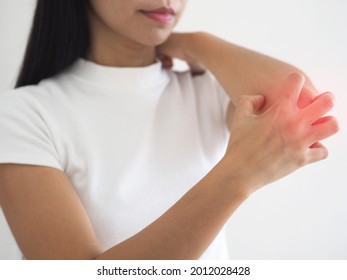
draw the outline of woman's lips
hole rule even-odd
[[[163,8],[156,10],[151,11],[147,11],[141,10],[141,13],[148,17],[149,18],[163,24],[168,23],[172,20],[175,15],[174,9],[170,8],[163,7]]]

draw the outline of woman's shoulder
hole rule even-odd
[[[9,106],[11,103],[19,105],[20,104],[31,104],[33,101],[31,96],[32,96],[35,91],[37,91],[36,86],[24,86],[19,88],[9,89],[5,90],[0,93],[0,109],[3,109]]]
[[[4,127],[10,127],[8,126],[15,127],[22,126],[30,120],[35,118],[39,118],[41,110],[27,89],[24,87],[15,89],[7,90],[4,92],[0,93],[0,127],[4,132]]]
[[[14,119],[18,119],[22,118],[23,122],[27,118],[31,118],[34,116],[40,116],[42,117],[48,114],[52,107],[58,105],[55,99],[51,97],[54,95],[50,94],[50,90],[42,83],[37,84],[39,85],[31,85],[23,86],[18,88],[3,90],[5,91],[0,92],[0,117],[6,119],[10,118]]]
[[[45,107],[49,104],[56,104],[60,101],[58,100],[61,96],[61,94],[56,94],[57,90],[62,92],[61,87],[59,80],[59,77],[51,77],[41,81],[35,85],[28,85],[16,88],[9,89],[3,90],[0,94],[0,110],[4,110],[4,107],[9,106],[9,104],[13,104],[10,106],[20,107],[24,110],[29,110],[34,107],[38,107],[42,106]]]
[[[35,107],[37,102],[35,96],[38,97],[42,92],[42,90],[40,86],[32,85],[28,86],[25,86],[13,89],[8,89],[0,93],[0,110],[9,109],[13,109],[17,108],[23,110],[31,110],[29,109]],[[7,108],[10,106],[12,108]]]

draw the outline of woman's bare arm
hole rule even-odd
[[[274,58],[228,42],[211,34],[203,32],[196,32],[192,33],[173,33],[169,39],[162,45],[158,47],[158,53],[166,55],[170,57],[176,57],[184,60],[198,69],[205,68],[212,72],[224,88],[231,98],[235,106],[242,95],[254,95],[261,94],[265,96],[267,100],[263,109],[266,109],[273,104],[278,97],[281,87],[288,75],[294,72],[299,72],[305,76],[305,83],[302,90],[302,93],[298,101],[300,107],[304,107],[311,103],[313,98],[318,95],[318,92],[310,80],[304,73],[294,66]]]
[[[262,114],[258,113],[265,101],[264,96],[243,96],[240,100],[235,112],[229,144],[225,156],[209,173],[171,208],[154,222],[136,235],[104,252],[102,251],[86,212],[73,187],[64,173],[54,168],[11,164],[0,164],[0,203],[13,233],[25,257],[29,259],[196,259],[202,255],[228,219],[246,198],[260,188],[290,173],[303,166],[327,158],[327,150],[315,143],[336,133],[339,126],[334,118],[325,119],[312,126],[315,120],[319,119],[333,107],[332,95],[328,94],[323,95],[310,105],[303,109],[297,108],[296,103],[304,82],[303,77],[293,74],[284,85],[279,98],[271,107]]]
[[[241,182],[229,183],[229,167],[221,163],[166,213],[151,225],[136,235],[105,252],[101,250],[89,219],[84,208],[67,177],[63,172],[52,168],[26,165],[14,165],[10,164],[0,165],[0,199],[6,217],[13,233],[25,257],[29,259],[194,259],[199,258],[213,240],[229,217],[246,198],[246,194],[234,191],[231,186],[236,185],[241,186]]]

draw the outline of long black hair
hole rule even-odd
[[[37,84],[44,79],[55,75],[69,66],[79,57],[84,57],[89,47],[90,41],[90,34],[87,14],[88,4],[88,0],[37,0],[37,4],[31,29],[22,65],[15,87],[16,88],[28,85],[33,85]]]

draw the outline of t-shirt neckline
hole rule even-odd
[[[158,86],[166,83],[168,80],[167,70],[163,69],[161,62],[156,62],[148,66],[140,67],[117,67],[101,65],[83,58],[78,58],[69,69],[68,73],[87,83],[98,87],[107,88],[115,90],[140,91],[144,89]]]

